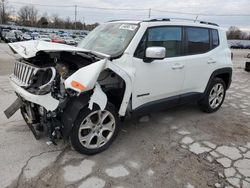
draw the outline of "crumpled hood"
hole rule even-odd
[[[27,41],[11,43],[8,44],[13,51],[17,53],[21,56],[26,59],[31,58],[36,56],[37,52],[41,51],[50,52],[64,51],[73,52],[91,52],[91,51],[81,48],[67,45],[66,44],[62,44],[49,42],[37,40],[30,40],[32,41]],[[105,57],[109,57],[109,55],[104,54],[96,52],[92,52],[93,53],[98,54]]]

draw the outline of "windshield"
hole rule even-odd
[[[80,47],[89,50],[99,52],[110,55],[111,56],[116,56],[122,53],[128,45],[137,31],[138,25],[134,24],[120,23],[107,23],[99,26],[86,36],[86,38],[79,43],[78,47]]]

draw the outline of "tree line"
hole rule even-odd
[[[227,32],[227,38],[231,40],[233,39],[236,40],[250,40],[250,34],[249,32],[245,32],[241,30],[237,27],[233,26],[231,26]]]
[[[0,0],[0,23],[2,24],[6,24],[10,22],[13,22],[18,25],[31,27],[50,28],[71,29],[83,30],[82,29],[90,30],[94,29],[98,24],[99,23],[90,24],[86,24],[79,21],[71,21],[70,16],[65,19],[60,18],[58,14],[53,14],[49,16],[48,16],[47,12],[42,15],[40,15],[38,9],[31,5],[23,6],[16,12],[16,16],[13,16],[14,12],[12,7],[8,4],[8,1],[4,0]]]

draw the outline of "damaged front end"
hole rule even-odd
[[[79,111],[85,107],[92,108],[95,102],[101,109],[105,108],[107,101],[107,96],[102,90],[97,81],[99,74],[107,67],[108,57],[103,54],[96,54],[80,48],[58,44],[49,43],[41,41],[29,41],[10,44],[11,49],[22,57],[15,62],[14,72],[10,77],[10,81],[13,88],[17,95],[17,100],[4,112],[9,119],[19,108],[24,119],[37,140],[44,135],[48,135],[51,142],[55,144],[55,140],[59,138],[68,138],[71,129]]]

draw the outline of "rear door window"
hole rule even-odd
[[[187,55],[191,55],[205,53],[209,51],[210,49],[210,48],[209,29],[203,28],[187,27],[186,30],[187,48]]]

